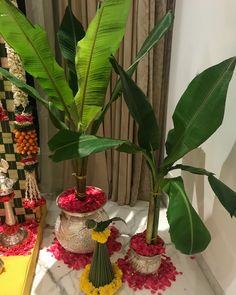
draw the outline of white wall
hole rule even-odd
[[[194,76],[206,68],[236,54],[236,0],[177,0],[176,7],[172,51],[172,55],[170,76],[169,93],[167,131],[172,125],[171,115],[178,100],[185,89]],[[203,254],[204,258],[226,295],[236,295],[236,219],[231,219],[229,215],[218,202],[210,188],[207,180],[200,176],[191,176],[184,174],[186,185],[186,189],[189,193],[194,205],[204,220],[212,236],[212,240],[208,248]],[[236,75],[234,75],[229,89],[224,122],[218,131],[199,149],[193,152],[187,157],[183,161],[190,164],[201,165],[210,171],[215,172],[217,176],[236,191]]]

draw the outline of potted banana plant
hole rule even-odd
[[[64,209],[56,226],[57,236],[63,247],[74,252],[91,252],[92,246],[91,241],[85,245],[80,243],[89,241],[90,233],[85,236],[71,233],[71,228],[75,228],[73,224],[67,224],[68,219],[73,221],[75,217],[84,218],[88,211],[96,212],[96,216],[90,216],[91,219],[102,218],[108,218],[101,208],[105,201],[105,193],[97,188],[86,186],[87,159],[90,154],[94,153],[93,144],[97,139],[96,134],[106,112],[110,106],[118,97],[121,91],[121,81],[117,82],[109,102],[104,107],[104,99],[112,67],[109,61],[109,57],[115,54],[123,37],[131,0],[104,0],[98,9],[96,14],[85,33],[83,27],[73,14],[69,5],[66,9],[58,34],[58,38],[61,51],[67,63],[67,73],[57,64],[49,47],[46,33],[40,26],[31,24],[27,18],[8,0],[0,0],[0,33],[8,44],[13,48],[20,57],[26,71],[34,77],[44,92],[47,98],[42,97],[36,89],[28,85],[1,67],[0,73],[18,87],[43,104],[48,110],[52,121],[59,131],[49,142],[49,146],[52,150],[61,149],[52,155],[52,161],[62,161],[68,158],[73,161],[76,183],[76,188],[63,192],[58,199],[59,206]],[[152,31],[145,41],[127,72],[130,77],[137,67],[139,62],[153,47],[169,28],[173,20],[173,16],[170,11]],[[100,138],[100,144],[95,146],[96,152],[117,146],[121,141]],[[61,232],[66,233],[65,241],[59,236]],[[74,146],[70,147],[71,140],[75,139]],[[69,214],[74,218],[66,218],[65,214]],[[67,220],[62,227],[61,219]],[[81,142],[76,142],[79,137]],[[129,149],[133,146],[128,144]],[[86,145],[84,150],[82,144]]]
[[[164,243],[158,235],[158,229],[160,206],[160,197],[165,193],[168,197],[167,219],[170,227],[169,231],[171,239],[177,249],[181,252],[189,255],[201,252],[207,247],[211,239],[209,231],[191,204],[185,191],[182,176],[169,178],[169,171],[179,169],[195,174],[207,176],[210,185],[217,198],[231,216],[235,216],[236,208],[236,193],[224,183],[215,177],[213,172],[210,172],[203,168],[179,164],[174,164],[185,155],[205,142],[222,124],[228,87],[235,67],[236,57],[232,57],[207,69],[195,77],[180,98],[173,115],[174,128],[168,132],[166,144],[166,156],[159,168],[156,163],[155,152],[159,147],[160,135],[154,111],[146,96],[130,77],[112,57],[110,61],[121,80],[124,97],[131,114],[138,125],[138,144],[122,140],[98,137],[90,135],[79,136],[75,133],[64,130],[56,135],[59,144],[52,143],[50,146],[53,153],[51,157],[57,159],[60,155],[69,160],[71,155],[65,155],[68,145],[81,157],[85,157],[89,154],[99,152],[108,148],[114,147],[121,152],[134,153],[141,152],[150,170],[151,193],[150,197],[146,231],[131,238],[131,248],[136,252],[131,258],[134,262],[133,267],[137,266],[139,271],[146,273],[156,271],[153,265],[151,269],[146,265],[147,257],[151,257],[150,264],[154,255],[156,259],[156,270],[160,264],[160,259],[158,255],[164,252]],[[58,135],[69,138],[63,143]],[[145,265],[145,269],[140,269],[140,265]],[[78,144],[76,148],[72,146],[76,143]],[[144,257],[145,261],[138,262]]]

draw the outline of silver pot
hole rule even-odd
[[[95,243],[91,238],[91,230],[86,227],[85,222],[88,219],[92,219],[96,221],[103,221],[109,218],[106,212],[103,208],[98,208],[100,209],[87,213],[74,213],[63,210],[56,220],[55,229],[55,233],[56,237],[63,248],[71,252],[76,253],[84,254],[93,252]]]
[[[137,253],[132,249],[130,249],[129,257],[129,261],[132,266],[134,269],[136,271],[140,273],[147,274],[151,274],[157,272],[161,264],[161,255],[149,256],[144,256]]]

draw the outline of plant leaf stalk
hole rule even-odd
[[[160,190],[160,184],[159,186],[161,174],[158,173],[157,168],[155,157],[154,158],[153,152],[148,153],[144,152],[146,153],[143,153],[146,161],[150,170],[151,176],[151,189],[152,189],[150,194],[149,207],[147,224],[146,235],[146,240],[147,244],[155,244],[157,239],[158,229],[159,220],[160,202],[161,191]]]

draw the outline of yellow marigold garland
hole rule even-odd
[[[92,230],[92,239],[98,242],[99,243],[103,244],[107,242],[108,238],[109,237],[111,232],[110,229],[106,228],[104,231],[100,232],[96,231],[97,230]]]
[[[115,294],[118,289],[122,286],[122,273],[121,269],[116,265],[118,264],[113,263],[112,265],[114,273],[114,278],[111,283],[98,288],[95,288],[91,282],[89,280],[89,275],[91,264],[86,265],[85,269],[82,274],[80,278],[80,287],[83,292],[87,295],[111,295]]]

